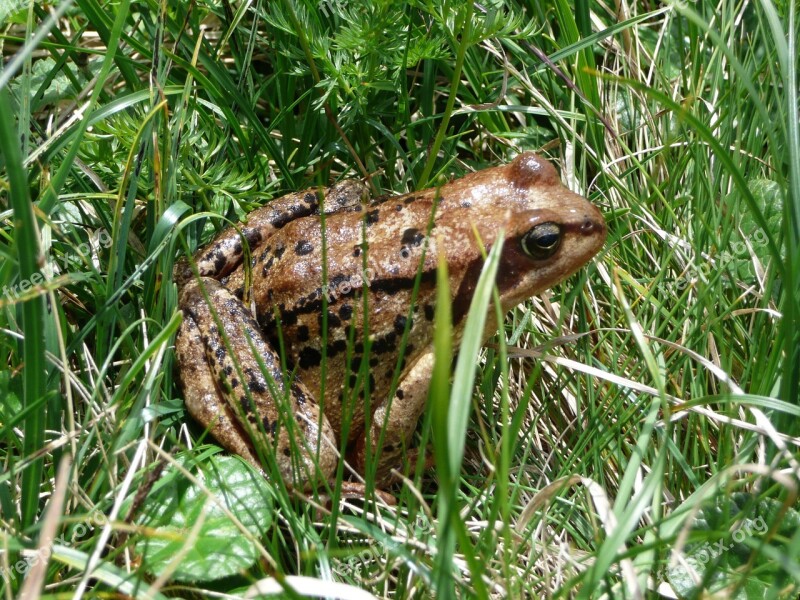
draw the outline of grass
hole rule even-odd
[[[117,588],[134,597],[234,594],[265,577],[308,576],[332,594],[328,581],[347,583],[380,597],[684,597],[791,598],[800,588],[800,539],[797,507],[800,431],[800,119],[798,115],[798,10],[795,2],[622,4],[548,2],[464,3],[319,2],[136,4],[77,0],[57,7],[0,1],[0,37],[5,65],[0,73],[0,399],[0,582],[4,598],[102,596]],[[601,207],[610,229],[602,254],[566,284],[514,311],[477,359],[464,347],[460,355],[478,366],[474,387],[439,370],[419,433],[420,445],[436,447],[437,470],[416,464],[397,493],[398,508],[342,500],[329,512],[222,456],[187,419],[176,383],[172,345],[179,321],[172,265],[225,225],[284,192],[368,173],[375,194],[415,190],[448,177],[509,160],[521,150],[536,150],[556,162],[566,183]],[[446,312],[437,315],[439,357],[450,355]],[[224,539],[234,544],[225,559],[215,555]]]

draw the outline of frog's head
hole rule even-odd
[[[584,198],[563,186],[554,167],[547,161],[532,153],[522,153],[507,165],[478,172],[463,179],[459,196],[462,207],[469,205],[468,211],[461,217],[451,212],[451,230],[461,229],[463,235],[469,227],[487,248],[491,246],[503,235],[504,245],[497,280],[502,306],[506,310],[560,282],[578,270],[600,250],[606,238],[606,227],[603,217],[596,207]],[[459,290],[463,300],[467,300],[472,274],[465,278],[466,287]],[[470,266],[470,270],[479,270],[477,261]],[[461,218],[462,225],[455,223]]]
[[[541,292],[565,279],[586,264],[602,247],[606,238],[606,225],[601,213],[594,205],[581,196],[572,192],[562,185],[555,169],[549,162],[532,153],[522,153],[505,167],[508,184],[518,192],[517,201],[508,210],[503,228],[505,239],[497,283],[504,309],[509,309],[521,301]]]

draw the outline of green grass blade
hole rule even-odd
[[[449,352],[452,348],[450,318],[450,298],[446,267],[440,264],[437,274],[436,339],[436,368],[432,385],[433,400],[436,459],[440,471],[439,523],[440,527],[439,552],[437,557],[438,591],[446,597],[454,589],[452,581],[452,556],[457,538],[461,543],[461,551],[467,558],[478,597],[485,597],[487,593],[481,579],[483,568],[463,528],[456,499],[456,495],[466,439],[479,354],[502,249],[502,235],[498,235],[499,242],[492,247],[480,275],[466,319],[448,403],[439,394],[445,390],[444,378],[449,374]]]
[[[4,159],[10,187],[9,196],[15,219],[14,240],[19,266],[19,285],[21,290],[45,280],[39,268],[42,263],[39,236],[39,226],[29,197],[27,176],[23,166],[16,129],[12,117],[9,100],[5,90],[0,89],[0,150]],[[24,367],[23,374],[23,408],[31,411],[25,419],[24,456],[31,456],[39,452],[43,444],[46,419],[44,403],[47,375],[45,356],[45,325],[46,309],[44,297],[40,296],[22,303],[22,330],[25,340],[21,343]],[[21,525],[23,529],[29,527],[34,521],[38,512],[43,463],[41,458],[32,463],[23,474],[21,496]],[[40,404],[42,410],[35,410]]]
[[[448,432],[449,400],[451,393],[450,377],[453,353],[452,332],[452,317],[448,271],[444,256],[440,252],[437,270],[436,304],[434,322],[434,340],[435,360],[429,393],[432,416],[433,441],[439,479],[439,495],[438,499],[439,527],[437,558],[435,568],[437,589],[443,598],[451,597],[453,586],[453,569],[452,558],[455,551],[455,533],[452,526],[451,515],[458,510],[455,504],[455,484],[449,456],[450,450],[450,436]]]

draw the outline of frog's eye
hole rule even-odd
[[[527,255],[536,260],[543,260],[549,258],[555,254],[561,242],[561,227],[557,224],[552,222],[548,222],[537,225],[532,228],[522,237],[521,242],[522,249]]]

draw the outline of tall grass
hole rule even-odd
[[[23,591],[33,596],[98,596],[118,587],[131,596],[237,593],[254,581],[273,576],[291,598],[292,575],[351,584],[378,597],[760,597],[796,597],[800,581],[797,497],[800,424],[800,116],[798,112],[798,10],[795,2],[590,3],[586,2],[412,3],[284,0],[252,4],[99,2],[78,0],[70,4],[0,3],[0,314],[0,511],[0,568],[5,599]],[[179,322],[173,262],[252,209],[285,192],[351,176],[368,177],[375,194],[405,192],[505,160],[531,148],[554,160],[566,184],[600,206],[610,229],[602,254],[567,283],[508,314],[500,333],[478,356],[466,345],[458,358],[477,366],[477,376],[457,370],[451,392],[446,311],[437,316],[439,372],[417,438],[422,449],[432,440],[439,469],[426,468],[424,452],[396,493],[398,507],[341,500],[331,510],[224,462],[200,429],[188,422],[176,383],[172,345]],[[216,532],[229,532],[242,566],[223,578],[195,566],[213,555]],[[174,515],[189,515],[182,530],[163,525]],[[485,315],[486,301],[471,316]]]

